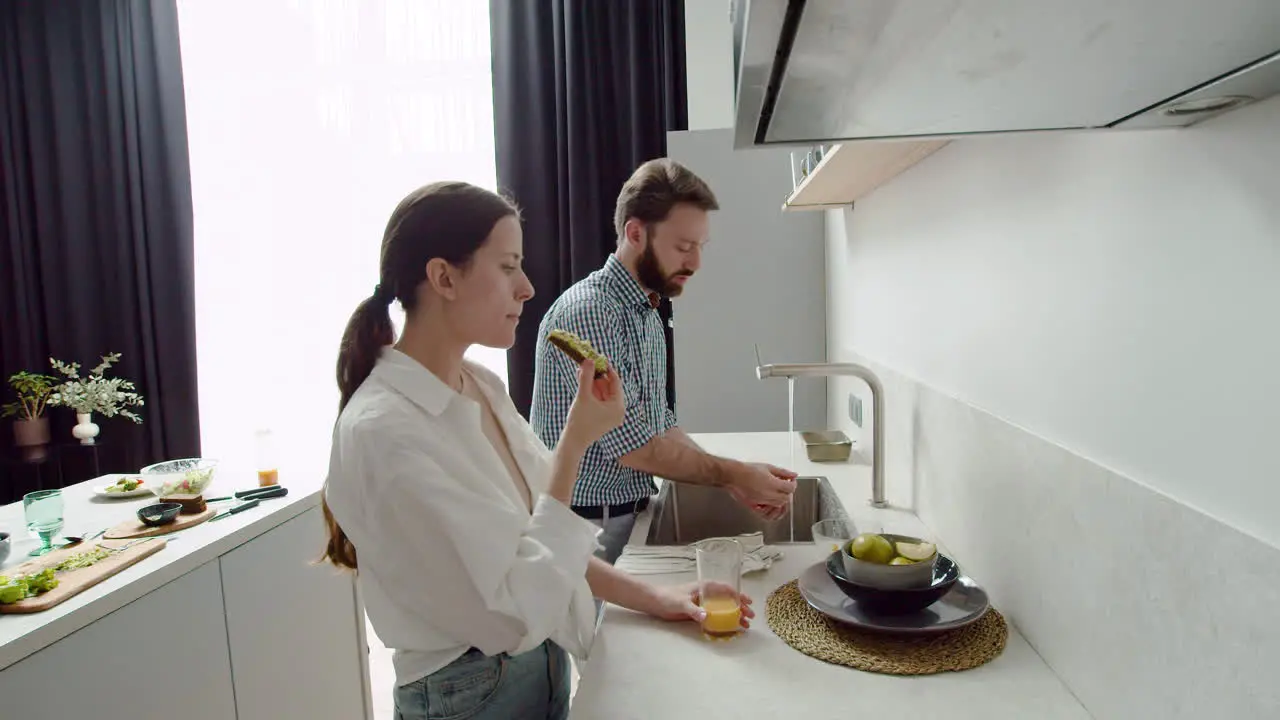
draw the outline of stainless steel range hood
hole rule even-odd
[[[872,139],[952,138],[978,134],[1056,130],[1133,129],[1189,125],[1280,91],[1280,0],[734,0],[736,94],[735,146],[802,145]]]

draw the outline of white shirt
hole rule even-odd
[[[356,548],[359,582],[372,626],[385,645],[393,650],[398,685],[408,684],[447,665],[473,646],[488,655],[525,652],[550,639],[581,658],[594,638],[595,606],[584,572],[597,546],[598,527],[546,494],[550,482],[551,453],[520,416],[496,375],[471,362],[466,365],[495,412],[535,503],[531,515],[506,466],[483,433],[479,405],[451,389],[418,362],[393,348],[385,349],[370,376],[353,395],[336,423],[325,493],[333,515]]]

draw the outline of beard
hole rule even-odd
[[[693,273],[686,271],[667,273],[661,267],[652,247],[652,242],[650,237],[637,264],[637,275],[642,285],[646,288],[668,298],[679,296],[684,288],[678,283],[674,282],[675,278],[682,277],[691,277]]]

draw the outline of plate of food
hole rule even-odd
[[[99,496],[110,498],[130,498],[153,494],[142,477],[125,475],[120,477],[113,483],[93,487],[94,492]]]

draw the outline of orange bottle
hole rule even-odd
[[[273,439],[271,430],[263,429],[256,432],[255,437],[259,487],[271,486],[279,484],[277,464]]]

